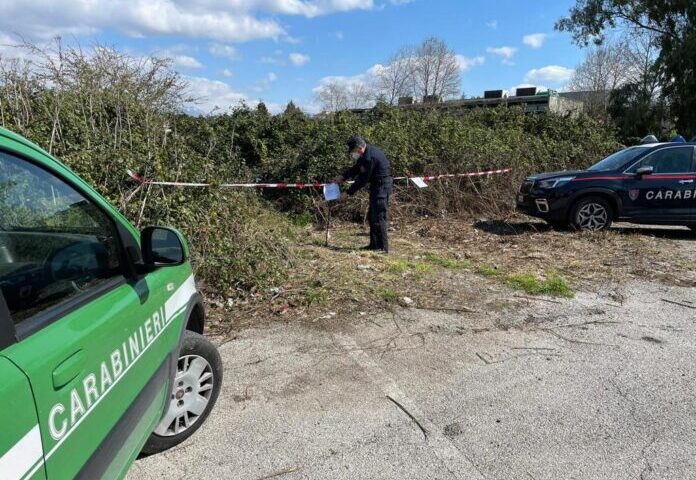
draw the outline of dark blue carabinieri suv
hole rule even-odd
[[[696,144],[695,139],[690,142],[678,141],[667,143],[645,143],[616,152],[585,170],[545,173],[528,177],[522,185],[517,195],[517,209],[525,214],[543,219],[556,227],[572,226],[584,230],[599,230],[608,228],[614,220],[645,224],[682,225],[696,230]]]

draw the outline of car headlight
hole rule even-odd
[[[537,182],[537,187],[543,189],[552,189],[560,186],[572,181],[575,177],[569,176],[571,177],[562,177],[548,180],[544,180]]]

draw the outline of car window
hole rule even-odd
[[[89,291],[122,272],[120,261],[120,247],[114,224],[104,212],[66,183],[40,167],[14,156],[0,151],[0,287],[16,324],[65,300]]]
[[[653,173],[657,174],[678,173],[689,173],[693,172],[693,163],[694,151],[693,147],[686,146],[684,147],[672,147],[659,150],[643,158],[629,169],[629,173],[634,173],[639,168],[646,166],[652,166],[654,169]]]
[[[588,168],[591,171],[611,171],[619,169],[623,167],[632,160],[636,158],[641,154],[646,151],[644,147],[630,147],[623,150],[616,152],[608,157]]]

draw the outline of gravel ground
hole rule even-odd
[[[579,292],[574,299],[526,298],[502,286],[489,285],[473,274],[462,273],[453,278],[468,295],[500,298],[500,307],[471,312],[436,311],[413,308],[302,323],[277,322],[243,330],[220,347],[227,375],[219,401],[209,420],[191,439],[173,450],[136,461],[128,479],[425,479],[696,479],[696,405],[693,401],[696,382],[696,321],[696,293],[693,288],[641,281],[599,284],[590,292]],[[683,240],[684,248],[692,249],[690,240]]]

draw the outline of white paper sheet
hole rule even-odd
[[[326,201],[334,201],[340,199],[340,187],[337,183],[332,183],[324,186],[324,196]]]
[[[413,177],[409,179],[419,188],[425,188],[428,186],[425,182],[422,177]]]

